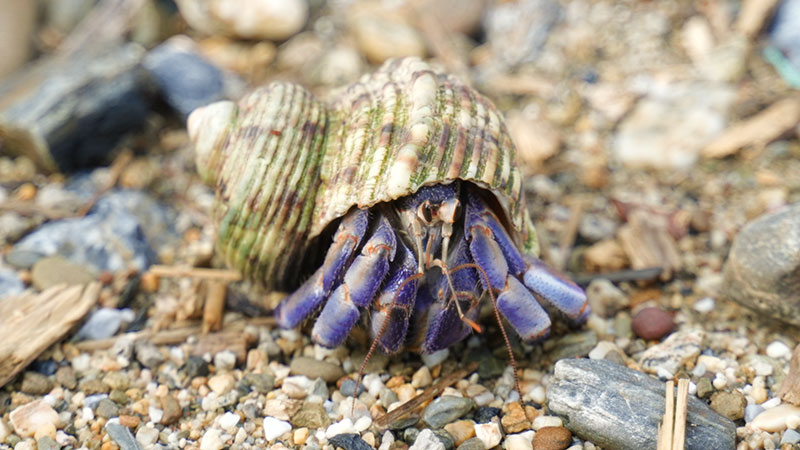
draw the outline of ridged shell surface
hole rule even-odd
[[[279,286],[296,267],[298,256],[310,239],[354,206],[364,208],[412,194],[422,186],[462,179],[493,191],[525,250],[537,254],[536,239],[523,198],[521,175],[516,165],[516,152],[499,113],[490,101],[461,82],[414,57],[388,61],[379,70],[334,93],[326,104],[316,101],[308,91],[294,84],[276,83],[253,91],[237,104],[223,102],[199,109],[189,118],[189,132],[196,146],[198,170],[207,182],[217,185],[218,247],[227,262],[269,289]]]

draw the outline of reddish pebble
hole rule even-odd
[[[563,450],[569,447],[572,442],[572,436],[570,431],[564,427],[543,427],[535,433],[532,443],[535,450]]]
[[[660,339],[669,333],[673,329],[675,325],[672,314],[657,307],[647,307],[638,312],[634,317],[632,321],[632,327],[635,334],[642,339],[651,340],[656,340]]]
[[[98,276],[98,281],[99,281],[105,286],[106,286],[110,285],[113,281],[113,277],[114,277],[112,273],[108,271],[102,271]]]

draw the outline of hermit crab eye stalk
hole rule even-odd
[[[426,225],[430,225],[433,224],[436,215],[434,210],[429,201],[425,201],[418,207],[417,215],[422,222]]]

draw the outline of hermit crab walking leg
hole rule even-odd
[[[376,216],[371,237],[364,245],[359,256],[357,256],[345,273],[343,282],[331,294],[312,330],[312,337],[315,342],[330,348],[340,345],[346,338],[357,321],[361,313],[360,309],[369,306],[375,297],[387,274],[396,251],[396,239],[395,232],[387,218],[379,212]]]
[[[275,311],[278,325],[284,328],[294,328],[319,307],[321,303],[341,281],[341,276],[350,264],[357,248],[367,231],[369,223],[369,215],[367,210],[354,209],[343,218],[334,237],[323,264],[302,286],[282,302]]]
[[[417,263],[412,252],[402,241],[398,240],[397,245],[398,249],[392,267],[381,293],[375,301],[375,305],[372,314],[372,335],[383,351],[390,354],[399,351],[404,344],[409,324],[409,320],[414,307],[418,289],[419,280]]]

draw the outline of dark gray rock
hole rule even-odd
[[[119,446],[121,450],[142,450],[142,448],[128,428],[117,423],[112,423],[106,424],[106,430],[113,441]]]
[[[209,364],[206,360],[199,356],[195,355],[190,355],[187,359],[184,368],[186,372],[188,378],[191,379],[200,376],[205,376],[209,375],[210,371]],[[254,382],[249,384],[253,386]],[[254,390],[258,388],[254,386]],[[274,377],[273,379],[273,385],[274,383]]]
[[[26,251],[49,255],[59,254],[74,263],[90,266],[100,271],[115,272],[132,267],[142,271],[156,262],[156,255],[152,247],[162,245],[173,236],[170,213],[153,199],[141,191],[117,190],[102,197],[89,214],[81,218],[71,218],[49,222],[27,236],[14,246],[14,251]]]
[[[477,409],[474,416],[475,423],[486,423],[490,422],[493,417],[499,417],[502,411],[500,408],[484,406],[482,406]]]
[[[606,360],[567,359],[556,362],[554,378],[547,391],[549,410],[563,418],[566,426],[575,434],[604,448],[613,448],[623,450],[640,450],[644,448],[655,448],[657,444],[657,429],[665,411],[664,384],[647,375]],[[694,396],[690,396],[687,424],[686,450],[727,450],[735,447],[735,423],[715,412]]]
[[[759,312],[794,325],[800,325],[800,315],[796,314],[800,307],[800,202],[776,212],[763,215],[742,228],[735,238],[724,269],[723,295]]]
[[[485,446],[481,440],[477,438],[470,438],[458,446],[456,450],[485,450]]]
[[[227,74],[207,60],[196,50],[192,41],[184,36],[175,36],[149,52],[144,59],[144,66],[154,79],[167,103],[185,119],[196,108],[230,97],[229,91],[236,88],[242,82],[230,74]]]
[[[359,434],[351,433],[344,433],[346,434],[341,434],[331,437],[328,441],[330,444],[336,447],[340,447],[346,450],[372,450],[372,447],[361,438]]]
[[[475,403],[472,399],[448,395],[444,395],[434,401],[424,409],[422,420],[433,428],[440,428],[447,424],[455,421],[462,417],[476,407]]]

